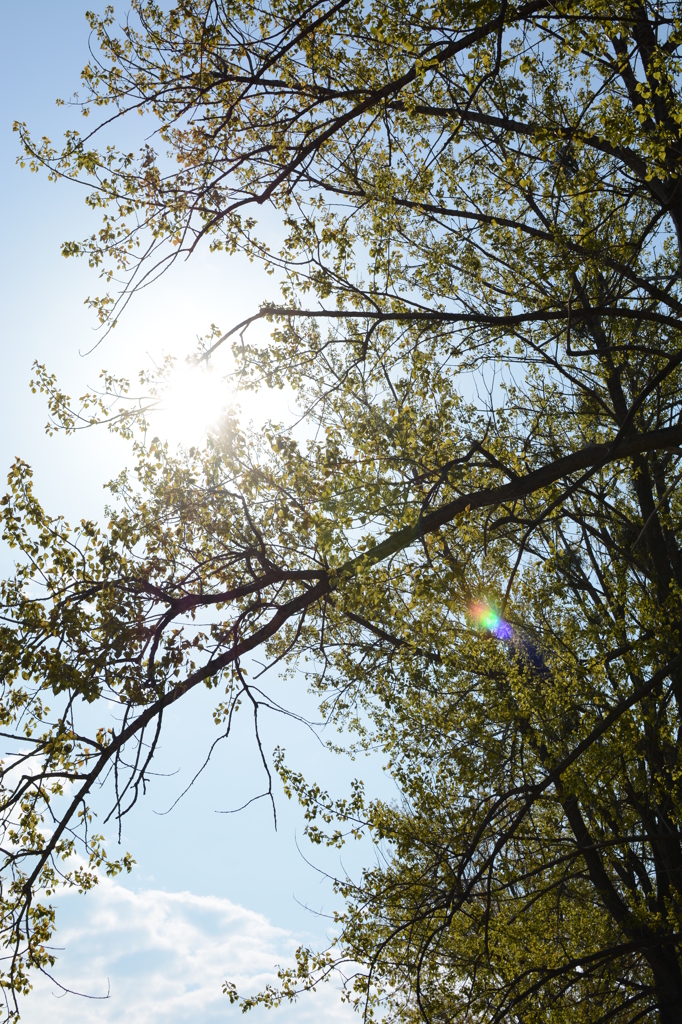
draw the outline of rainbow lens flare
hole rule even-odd
[[[485,630],[491,633],[500,639],[511,639],[513,632],[512,627],[506,620],[502,619],[488,606],[481,603],[470,605],[469,611],[476,624],[479,629]]]

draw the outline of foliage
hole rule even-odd
[[[680,253],[682,242],[680,57],[682,11],[677,3],[407,1],[180,0],[174,8],[133,0],[130,19],[117,30],[112,10],[90,21],[99,50],[84,72],[83,112],[105,117],[89,136],[72,130],[62,151],[17,125],[30,166],[92,183],[89,202],[103,217],[101,230],[63,252],[84,255],[123,290],[91,300],[110,327],[134,291],[206,239],[214,250],[243,250],[283,276],[283,298],[253,314],[275,324],[268,347],[251,346],[243,323],[205,351],[234,336],[243,382],[296,389],[305,436],[271,426],[255,437],[230,420],[204,451],[172,456],[160,443],[137,447],[139,485],[121,475],[106,530],[84,523],[76,534],[44,513],[32,495],[28,467],[15,465],[4,513],[5,536],[24,556],[3,589],[3,720],[30,738],[5,773],[6,870],[17,879],[3,894],[5,937],[14,953],[4,984],[21,989],[29,966],[42,966],[52,914],[48,903],[67,836],[81,836],[95,862],[105,854],[84,834],[92,790],[109,771],[116,777],[115,813],[123,814],[143,786],[165,709],[200,683],[227,688],[214,713],[229,731],[240,702],[257,712],[266,699],[243,674],[243,656],[262,646],[271,662],[306,668],[328,719],[354,731],[358,749],[381,747],[404,798],[396,806],[365,798],[360,787],[340,803],[277,759],[286,787],[306,808],[311,841],[337,843],[368,829],[382,856],[358,881],[340,878],[340,935],[330,952],[302,951],[281,985],[241,1004],[276,1003],[345,968],[348,996],[365,1012],[403,1021],[679,1021],[682,999],[679,947],[682,921],[682,654]],[[137,155],[98,141],[135,110],[152,122],[160,155],[147,142]],[[124,724],[91,738],[75,724],[80,706],[120,703]],[[258,232],[257,209],[266,203],[278,211],[287,236],[276,252]],[[72,430],[71,409],[46,370],[41,379],[55,416]]]

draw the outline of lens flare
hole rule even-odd
[[[511,625],[505,620],[501,618],[487,605],[481,603],[477,603],[470,606],[469,611],[478,628],[491,633],[500,639],[510,639],[513,633]]]

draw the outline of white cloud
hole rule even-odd
[[[58,919],[62,922],[56,937],[63,949],[54,974],[67,987],[93,995],[105,994],[110,981],[110,998],[98,1001],[67,995],[60,998],[59,989],[45,978],[37,978],[33,993],[21,1003],[22,1024],[109,1024],[125,1020],[126,1024],[179,1024],[225,1020],[279,1024],[323,1019],[340,1024],[356,1019],[332,984],[320,986],[316,993],[303,996],[296,1004],[266,1013],[259,1010],[244,1017],[221,992],[224,979],[232,980],[241,992],[253,993],[275,979],[275,965],[290,962],[298,941],[291,933],[273,926],[265,917],[222,898],[148,890],[136,894],[107,879],[85,898],[70,894],[62,899]]]

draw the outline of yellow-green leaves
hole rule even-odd
[[[30,168],[87,181],[98,226],[89,238],[63,247],[100,268],[108,290],[89,302],[110,325],[138,284],[207,238],[215,252],[242,250],[282,278],[282,301],[253,312],[273,328],[267,343],[257,345],[243,325],[207,340],[210,347],[232,338],[241,386],[290,388],[298,424],[245,431],[230,417],[203,450],[174,456],[158,441],[135,441],[136,471],[114,480],[107,529],[84,523],[74,531],[44,511],[32,493],[29,467],[16,463],[2,511],[6,541],[17,555],[17,573],[3,584],[3,723],[34,740],[38,783],[8,789],[7,833],[51,893],[77,811],[54,812],[64,834],[50,846],[45,816],[73,787],[87,807],[96,779],[127,769],[118,814],[137,798],[162,711],[199,683],[219,688],[213,719],[229,734],[243,705],[257,717],[260,698],[242,664],[253,650],[284,672],[303,668],[329,722],[345,729],[354,752],[380,750],[397,787],[395,803],[325,792],[276,757],[286,792],[302,801],[310,840],[334,846],[366,830],[379,845],[380,859],[359,878],[337,880],[340,931],[332,954],[303,950],[273,988],[241,1005],[276,1005],[352,961],[351,1000],[398,1020],[592,1022],[666,1018],[666,992],[680,1005],[682,797],[681,549],[682,350],[680,4],[438,2],[321,3],[184,0],[172,9],[138,0],[120,33],[110,11],[90,19],[100,52],[84,71],[87,109],[106,118],[88,137],[72,130],[61,150],[17,127]],[[52,428],[71,430],[103,419],[130,434],[152,411],[164,380],[143,380],[152,395],[135,400],[127,382],[105,374],[102,390],[73,403],[43,366],[32,385],[47,397]],[[87,742],[68,717],[84,702],[123,709],[124,725],[103,722]],[[116,140],[119,121],[137,110],[161,142],[132,154]],[[7,935],[16,940],[26,915],[26,871],[7,902]],[[275,241],[262,237],[253,212],[269,203],[284,227]],[[41,943],[52,925],[47,908],[32,926]],[[24,986],[31,947],[8,984]],[[122,293],[109,294],[120,274],[130,272]]]

